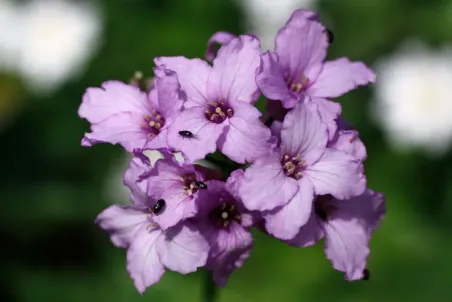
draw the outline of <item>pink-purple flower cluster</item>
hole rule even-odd
[[[236,36],[220,31],[209,40],[206,57],[212,64],[198,58],[172,57],[155,57],[154,79],[149,91],[142,91],[138,86],[114,81],[104,82],[100,88],[88,88],[78,113],[91,123],[91,132],[85,134],[81,144],[88,147],[98,143],[120,144],[134,156],[124,176],[124,183],[130,190],[131,206],[110,206],[97,217],[97,224],[109,233],[114,245],[127,249],[127,268],[139,292],[156,283],[167,269],[186,274],[203,267],[212,272],[214,282],[223,287],[232,272],[243,265],[253,247],[252,226],[295,247],[308,247],[324,239],[325,253],[335,269],[344,272],[346,280],[361,280],[370,277],[366,266],[371,235],[378,227],[385,213],[385,197],[367,188],[363,165],[367,155],[365,147],[356,130],[349,127],[341,117],[341,105],[330,100],[360,86],[375,82],[375,73],[361,62],[350,62],[347,58],[325,61],[331,32],[320,23],[316,13],[298,9],[275,37],[275,51],[262,53],[259,38],[249,35]],[[238,168],[225,179],[194,163],[218,150]],[[267,100],[266,122],[254,104],[262,94]],[[152,165],[143,150],[158,150],[165,156]],[[185,162],[175,161],[174,152],[182,152]],[[217,53],[214,47],[216,43],[221,44]]]

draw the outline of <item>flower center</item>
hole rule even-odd
[[[286,176],[291,177],[297,180],[301,178],[302,176],[302,172],[306,163],[304,160],[301,160],[301,155],[299,155],[299,154],[294,157],[290,157],[289,155],[285,154],[281,159],[281,164],[284,172]]]
[[[158,112],[154,109],[152,109],[151,114],[152,115],[144,115],[144,122],[142,122],[142,129],[146,131],[148,133],[148,137],[152,137],[158,135],[160,131],[160,130],[165,124],[165,120],[163,116]]]
[[[207,119],[215,123],[220,124],[224,122],[227,118],[231,117],[235,114],[234,113],[233,109],[228,106],[230,105],[225,102],[223,98],[219,98],[218,101],[214,102],[208,102],[208,105],[205,111],[205,115]]]
[[[209,216],[211,220],[217,227],[222,228],[227,228],[230,224],[233,221],[237,221],[235,222],[241,223],[242,217],[237,210],[236,206],[233,204],[222,202],[219,206],[215,208],[211,211]]]
[[[188,196],[193,196],[198,190],[203,189],[207,189],[207,185],[203,182],[197,180],[195,174],[190,173],[185,175],[180,179],[183,183],[183,187],[185,191]]]
[[[302,74],[300,78],[295,80],[290,76],[285,77],[285,81],[288,88],[290,90],[293,92],[300,93],[306,88],[309,82],[309,80],[306,76]]]
[[[314,209],[317,216],[323,221],[327,221],[332,215],[337,208],[336,206],[331,203],[332,199],[332,195],[320,195],[315,199],[314,204]]]

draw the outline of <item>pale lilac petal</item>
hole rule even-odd
[[[236,223],[232,223],[228,230],[223,229],[213,232],[205,233],[206,238],[208,238],[211,248],[211,250],[207,266],[213,273],[213,280],[220,286],[225,286],[230,275],[234,270],[242,266],[249,255],[252,247],[253,239],[251,233],[246,229]]]
[[[164,230],[175,225],[180,221],[193,216],[196,212],[196,206],[193,198],[188,196],[183,188],[183,183],[181,179],[185,174],[190,174],[195,172],[192,166],[180,166],[177,162],[160,159],[156,163],[154,168],[150,173],[151,176],[147,179],[148,186],[147,194],[154,202],[159,199],[165,200],[165,206],[161,212],[153,215],[153,221],[160,226]]]
[[[136,87],[117,81],[109,81],[102,84],[101,88],[88,88],[84,94],[82,103],[79,108],[78,111],[79,116],[86,119],[93,124],[99,123],[114,115],[122,113],[136,113],[142,116],[150,111],[146,94]]]
[[[259,158],[266,156],[272,151],[272,144],[270,140],[271,135],[271,131],[261,122],[259,118],[261,114],[257,108],[247,103],[239,101],[233,101],[231,104],[234,111],[234,115],[229,121],[230,126],[224,137],[219,140],[218,146],[221,151],[232,160],[238,163],[252,162]]]
[[[109,207],[99,214],[96,219],[96,223],[104,230],[110,234],[110,239],[115,246],[123,248],[127,248],[137,235],[137,233],[141,226],[147,224],[147,216],[145,212],[130,207],[114,205]]]
[[[200,59],[190,59],[180,56],[176,57],[158,57],[153,60],[157,66],[164,65],[169,69],[177,73],[178,79],[182,89],[187,94],[187,102],[183,105],[187,108],[203,105],[206,103],[206,88],[208,76],[211,70],[211,66],[206,62]]]
[[[309,20],[319,21],[319,16],[317,12],[312,11],[305,9],[299,9],[294,11],[289,19],[286,24],[286,26],[297,26],[299,27],[303,25],[305,19],[311,19]]]
[[[354,280],[359,280],[363,278],[363,272],[366,267],[367,260],[369,253],[369,240],[367,234],[367,230],[360,225],[356,219],[336,219],[338,218],[330,220],[324,224],[325,238],[325,252],[326,256],[332,263],[335,269],[346,273],[346,279],[351,281]]]
[[[257,100],[259,94],[259,90],[256,84],[255,77],[257,68],[260,66],[260,42],[257,38],[247,35],[243,35],[232,40],[227,44],[220,48],[217,56],[213,62],[213,68],[208,78],[207,93],[209,100],[216,100],[220,98],[230,101],[238,100],[249,103]]]
[[[308,221],[305,225],[301,227],[299,231],[293,239],[286,241],[286,243],[295,247],[307,247],[312,246],[324,237],[323,225],[319,220],[319,219],[313,210]]]
[[[156,243],[160,236],[162,236],[162,231],[154,228],[149,228],[145,225],[140,228],[136,237],[137,239],[133,241],[127,253],[127,269],[134,282],[135,286],[142,295],[146,289],[146,288],[158,282],[163,275],[165,271],[164,265],[160,262],[156,247]]]
[[[315,82],[308,88],[307,93],[313,96],[331,98],[339,97],[347,92],[357,88],[359,86],[375,82],[376,76],[373,71],[361,62],[351,62],[346,58],[341,58],[333,61],[327,61],[324,65],[322,70]]]
[[[297,10],[292,16],[289,21],[278,33],[275,39],[275,51],[279,57],[279,62],[282,70],[290,72],[286,75],[293,80],[300,79],[302,74],[310,80],[316,79],[321,70],[323,61],[326,55],[328,44],[327,36],[324,34],[325,28],[314,18],[313,13],[301,13]]]
[[[334,136],[338,127],[337,120],[342,112],[342,108],[340,104],[335,102],[330,101],[322,98],[315,97],[311,99],[314,103],[318,105],[318,109],[323,123],[327,124],[328,135],[331,140]]]
[[[161,236],[157,241],[157,252],[162,263],[169,269],[183,274],[187,274],[195,271],[206,264],[209,251],[209,247],[208,243],[201,233],[191,224],[191,223],[187,223],[181,224],[169,229],[165,232],[165,236]]]
[[[148,206],[147,188],[147,182],[143,181],[139,181],[141,176],[152,168],[144,162],[138,157],[134,157],[130,162],[128,168],[124,174],[123,181],[124,185],[130,189],[130,199],[135,206],[144,207]]]
[[[370,239],[372,233],[380,226],[380,224],[386,213],[385,202],[385,198],[383,194],[367,189],[362,195],[346,200],[334,200],[334,205],[337,209],[331,219],[340,219],[344,220],[351,219],[355,220],[366,230]]]
[[[257,210],[262,211],[267,210],[271,210],[284,205],[297,193],[299,185],[295,179],[288,177],[286,177],[282,169],[280,161],[278,157],[270,157],[263,159],[259,159],[249,167],[245,171],[239,191],[240,195],[245,206],[249,210]]]
[[[298,104],[291,112],[289,112],[286,116],[283,123],[283,128],[281,131],[281,148],[283,153],[292,156],[300,155],[302,159],[309,163],[315,162],[322,154],[325,150],[328,138],[326,126],[321,120],[317,105],[311,102],[306,101]]]
[[[257,71],[256,82],[263,95],[268,99],[273,100],[278,100],[284,103],[286,108],[293,108],[298,101],[298,95],[295,93],[290,91],[287,86],[284,77],[283,73],[280,68],[278,63],[278,59],[277,55],[267,51],[267,52],[261,55],[261,64]]]
[[[146,150],[157,150],[166,149],[168,148],[167,139],[168,125],[170,124],[168,119],[165,126],[163,126],[165,127],[160,129],[159,134],[151,138],[147,139],[143,147],[142,148]]]
[[[333,141],[329,143],[329,147],[335,149],[339,150],[351,155],[355,158],[363,162],[367,157],[366,147],[361,140],[357,131],[353,130],[339,130],[336,135]]]
[[[225,127],[227,127],[227,123],[219,124],[213,123],[206,119],[203,107],[193,107],[183,111],[175,121],[169,128],[168,135],[168,145],[178,151],[182,152],[187,160],[193,162],[202,159],[209,153],[214,153],[217,148],[217,140],[223,132]],[[182,137],[178,132],[184,130],[189,131],[195,136],[192,138],[188,138]]]
[[[86,133],[81,145],[90,146],[96,143],[106,142],[113,144],[121,144],[128,152],[132,152],[136,148],[142,148],[146,143],[148,139],[147,134],[141,127],[141,124],[143,120],[143,114],[126,112],[119,114],[110,116],[110,117],[97,124],[92,124],[91,129],[92,133]]]
[[[215,59],[217,51],[215,49],[215,44],[219,44],[221,46],[225,45],[235,38],[236,38],[236,36],[230,33],[226,32],[216,32],[208,41],[208,45],[207,50],[205,54],[205,56],[208,61],[212,61]]]
[[[352,156],[341,151],[333,149],[327,148],[325,152],[319,160],[314,165],[307,168],[305,175],[310,178],[314,185],[315,193],[318,195],[325,195],[330,194],[339,199],[347,199],[361,194],[364,192],[366,185],[366,179],[363,173],[363,168],[361,162],[357,160]]]
[[[263,215],[266,221],[265,226],[268,232],[277,238],[284,240],[289,240],[294,238],[299,232],[301,227],[307,223],[310,218],[313,204],[314,194],[313,184],[311,182],[308,178],[301,178],[298,182],[300,186],[298,191],[290,201],[277,212],[272,212]]]
[[[185,99],[185,94],[180,91],[180,86],[177,75],[174,71],[167,69],[164,65],[154,68],[154,73],[156,77],[155,82],[156,87],[158,95],[158,104],[159,112],[163,115],[165,119],[181,112]]]

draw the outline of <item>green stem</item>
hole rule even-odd
[[[216,300],[217,292],[217,286],[214,284],[211,273],[208,271],[205,272],[203,287],[203,301],[206,302],[213,302]]]

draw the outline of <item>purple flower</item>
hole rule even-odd
[[[385,214],[385,197],[380,193],[367,189],[362,195],[346,200],[338,200],[329,195],[318,196],[315,201],[311,216],[307,224],[301,228],[297,236],[287,243],[299,247],[305,247],[313,245],[320,239],[325,238],[325,253],[327,257],[332,263],[335,269],[345,272],[347,280],[359,280],[365,277],[365,271],[367,260],[369,253],[369,243],[372,234],[379,226]]]
[[[78,112],[80,117],[87,119],[91,124],[91,133],[86,133],[82,141],[82,146],[91,146],[98,143],[109,143],[122,145],[128,152],[132,152],[135,148],[152,149],[167,148],[166,135],[168,127],[176,115],[181,111],[184,99],[180,91],[177,75],[163,66],[153,68],[156,77],[154,88],[147,94],[133,85],[128,85],[118,81],[111,81],[103,83],[101,88],[88,88],[83,97],[83,101]]]
[[[275,53],[267,52],[261,55],[262,62],[256,77],[257,83],[263,94],[270,100],[282,102],[284,108],[293,108],[299,101],[304,99],[304,95],[308,95],[319,105],[322,119],[332,127],[336,126],[331,122],[342,112],[339,104],[323,99],[338,97],[360,85],[366,85],[375,81],[375,73],[360,62],[351,62],[346,58],[342,58],[332,61],[325,61],[328,45],[328,35],[325,27],[319,23],[317,14],[306,10],[296,10],[286,24],[278,33],[275,39]]]
[[[131,165],[125,175],[125,179],[130,175],[135,182],[130,187],[130,182],[125,182],[133,192],[134,185],[139,191],[139,198],[131,198],[135,206],[143,208],[152,208],[156,203],[160,199],[164,200],[164,205],[159,212],[153,214],[153,221],[157,224],[164,230],[175,225],[182,220],[192,217],[197,213],[197,206],[196,199],[198,195],[198,191],[208,189],[203,186],[204,176],[192,165],[180,163],[172,157],[167,155],[165,158],[159,159],[152,168],[143,173],[143,169]]]
[[[338,129],[335,134],[332,140],[328,143],[328,147],[339,150],[351,155],[362,162],[366,160],[367,156],[367,152],[364,144],[360,139],[358,131],[352,129],[344,125],[342,119],[339,118]]]
[[[215,44],[219,44],[221,46],[225,45],[235,38],[236,38],[236,36],[230,33],[226,32],[216,32],[208,41],[208,45],[207,50],[205,54],[205,56],[208,61],[212,61],[215,59],[216,55]]]
[[[146,288],[158,282],[167,269],[184,274],[193,272],[206,264],[209,248],[207,242],[197,229],[189,222],[184,222],[164,231],[158,228],[147,211],[131,207],[125,207],[114,205],[106,209],[97,217],[96,222],[99,226],[110,234],[113,244],[118,247],[127,248],[127,269],[138,291],[142,294]]]
[[[281,147],[270,156],[260,158],[245,171],[239,191],[244,204],[250,210],[263,211],[267,230],[276,237],[284,240],[293,238],[308,220],[311,212],[312,204],[315,195],[321,195],[330,194],[339,199],[345,199],[362,194],[365,189],[366,183],[361,162],[350,155],[336,149],[328,148],[327,143],[328,138],[326,126],[321,120],[317,104],[307,100],[299,104],[290,112],[286,115],[281,132]]]
[[[239,163],[251,162],[267,153],[271,146],[269,141],[270,131],[258,118],[262,115],[252,104],[259,97],[259,91],[255,82],[255,73],[260,63],[260,45],[259,40],[251,36],[244,35],[230,41],[219,50],[212,67],[206,62],[199,59],[188,59],[184,57],[162,57],[154,59],[157,65],[164,64],[169,68],[177,72],[182,90],[187,94],[187,101],[184,105],[185,109],[170,127],[168,131],[168,142],[169,146],[182,152],[189,161],[193,161],[204,158],[206,154],[215,152],[217,148],[231,159]],[[192,137],[187,137],[180,134],[181,131],[189,131]]]
[[[210,247],[210,251],[206,267],[213,272],[213,276],[214,282],[221,286],[225,286],[230,275],[235,269],[241,267],[249,256],[251,252],[253,239],[249,229],[253,224],[255,218],[254,215],[245,209],[237,193],[237,185],[243,174],[243,170],[237,170],[232,172],[226,183],[213,180],[208,182],[209,189],[200,193],[198,201],[199,207],[199,212],[193,219],[194,223],[201,231],[209,243]]]

